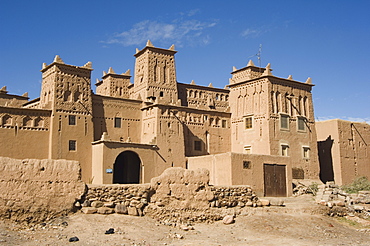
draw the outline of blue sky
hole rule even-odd
[[[189,83],[193,80],[200,85],[212,84],[222,88],[227,84],[233,67],[243,68],[251,58],[257,66],[258,61],[255,55],[262,43],[261,65],[265,67],[270,62],[274,76],[285,77],[292,75],[293,79],[304,82],[310,76],[314,85],[313,92],[316,119],[320,120],[334,118],[370,122],[370,14],[370,1],[315,1],[217,1],[108,1],[68,1],[35,1],[0,0],[0,87],[6,86],[10,94],[22,94],[28,91],[31,98],[39,97],[41,77],[40,69],[43,62],[50,64],[57,53],[68,64],[81,66],[90,60],[93,64],[92,82],[102,77],[102,71],[112,67],[118,73],[122,73],[129,69],[133,72],[135,48],[142,49],[149,38],[156,47],[167,48],[174,44],[178,52],[176,56],[177,78],[179,82]]]

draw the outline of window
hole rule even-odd
[[[289,146],[285,144],[284,144],[282,145],[281,146],[281,155],[284,156],[288,156],[289,152],[288,154]]]
[[[304,146],[303,149],[303,158],[305,159],[309,159],[309,156],[310,148],[306,146]]]
[[[69,151],[76,151],[76,140],[69,140]]]
[[[159,96],[162,97],[164,96],[164,92],[162,91],[161,90]]]
[[[69,125],[76,125],[76,116],[74,115],[69,115]]]
[[[244,145],[244,149],[246,154],[250,154],[251,152],[251,146],[250,145],[246,145],[245,147]]]
[[[114,119],[114,127],[117,128],[121,128],[121,118],[117,117]]]
[[[195,141],[194,142],[194,150],[199,151],[201,151],[202,150],[201,145],[201,141],[197,140]]]
[[[251,162],[249,161],[243,161],[243,169],[251,169]]]
[[[283,129],[289,129],[289,117],[290,116],[281,114],[280,117],[280,128]]]
[[[253,117],[251,116],[247,117],[245,119],[245,129],[251,129],[253,126]]]
[[[227,126],[227,121],[226,120],[222,120],[222,128],[226,128]]]
[[[299,117],[297,118],[298,124],[298,131],[304,131],[306,130],[305,119],[304,117]]]

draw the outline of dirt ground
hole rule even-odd
[[[286,207],[246,208],[239,210],[234,223],[226,226],[220,221],[209,224],[205,223],[193,225],[193,230],[186,231],[178,227],[164,225],[146,216],[142,217],[114,214],[109,215],[83,214],[79,212],[68,217],[60,218],[28,228],[22,228],[18,225],[5,221],[0,221],[0,245],[28,245],[32,246],[57,245],[156,245],[276,245],[370,245],[370,221],[358,219],[354,221],[357,217],[335,218],[325,215],[325,207],[315,204],[310,195],[293,198],[285,198]],[[78,237],[79,241],[75,242],[69,242],[70,237]],[[114,234],[104,234],[110,228],[114,229]]]

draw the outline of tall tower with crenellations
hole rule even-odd
[[[51,114],[48,159],[61,159],[76,160],[80,162],[82,169],[82,176],[85,181],[91,177],[91,144],[93,137],[92,110],[92,102],[91,79],[92,63],[88,62],[83,66],[76,66],[65,64],[61,58],[57,55],[52,63],[48,65],[44,63],[42,70],[42,85],[40,99],[40,108],[51,110]]]
[[[165,49],[154,47],[152,43],[148,40],[146,47],[141,50],[137,50],[135,55],[136,59],[135,68],[134,91],[134,100],[139,98],[144,101],[150,101],[165,104],[178,104],[178,95],[176,73],[174,56],[176,52],[173,44],[169,49]]]

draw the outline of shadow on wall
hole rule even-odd
[[[334,181],[333,163],[332,154],[332,148],[334,140],[330,137],[332,136],[330,134],[327,139],[323,141],[318,141],[318,150],[320,169],[320,179],[324,184],[328,181]]]

